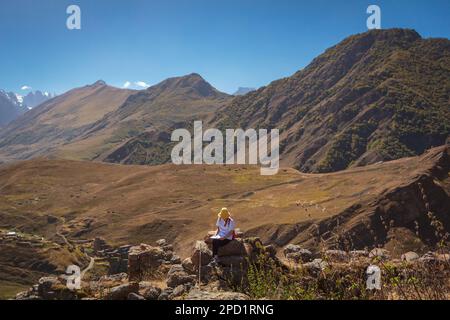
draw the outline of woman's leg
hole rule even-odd
[[[213,256],[217,256],[218,255],[218,251],[220,247],[224,246],[230,242],[231,240],[226,239],[222,240],[218,239],[214,239],[213,242]]]
[[[213,257],[216,257],[218,255],[218,251],[220,243],[220,240],[218,239],[213,239],[212,248],[213,246]]]

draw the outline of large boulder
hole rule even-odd
[[[416,253],[411,251],[406,253],[405,253],[401,255],[401,259],[402,261],[411,262],[415,261],[419,259],[419,255]]]
[[[312,261],[313,255],[310,250],[305,249],[301,249],[299,250],[294,252],[290,252],[286,254],[286,258],[297,263],[304,263]]]
[[[220,257],[229,256],[239,256],[246,255],[246,250],[244,245],[242,241],[240,240],[236,240],[236,239],[231,241],[226,245],[224,246],[219,248],[218,252],[218,256]]]
[[[196,276],[194,275],[190,275],[185,272],[174,272],[168,276],[167,282],[167,286],[171,288],[174,288],[180,285],[189,284],[194,284],[196,280]]]
[[[127,300],[147,300],[142,296],[140,295],[135,293],[130,293],[127,298]]]
[[[182,261],[182,263],[183,269],[188,273],[194,273],[195,271],[194,266],[192,262],[191,258],[187,258]]]
[[[199,265],[203,265],[201,266],[207,265],[211,262],[212,258],[212,251],[209,249],[207,244],[203,241],[197,241],[194,250],[193,254],[191,256],[191,260],[195,268],[198,268]]]
[[[184,285],[180,285],[176,287],[175,287],[171,294],[169,295],[169,299],[173,299],[182,296],[187,291],[187,287]]]
[[[135,282],[130,282],[132,283],[123,284],[112,288],[105,298],[107,300],[126,300],[131,293],[138,293],[139,289],[139,283]]]
[[[175,273],[180,272],[185,272],[185,271],[182,265],[180,264],[175,264],[171,266],[168,272],[168,276],[169,276]]]
[[[173,288],[169,287],[167,288],[165,288],[161,293],[158,298],[158,300],[169,300],[171,295],[172,295],[173,292]]]
[[[142,245],[132,247],[130,248],[128,258],[128,272],[130,281],[140,281],[147,277],[151,277],[152,273],[156,271],[164,262],[166,257],[166,253],[161,248],[157,247],[153,247],[145,244],[140,244]]]
[[[161,293],[161,289],[155,286],[148,282],[143,282],[139,283],[139,294],[145,298],[147,300],[157,300]]]
[[[288,254],[298,252],[302,249],[299,245],[289,244],[282,250],[286,258]]]
[[[51,277],[43,277],[39,279],[38,284],[38,293],[42,298],[47,299],[56,298],[55,296],[54,298],[55,292],[55,287],[56,287],[61,284],[58,278],[57,277],[53,277],[49,276]]]

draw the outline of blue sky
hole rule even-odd
[[[356,0],[334,1],[316,0],[312,1],[290,0],[110,0],[0,0],[0,89],[23,93],[20,88],[25,85],[34,88],[58,93],[102,79],[111,85],[121,87],[126,81],[133,82],[142,81],[151,85],[168,77],[197,72],[218,89],[232,94],[239,86],[259,87],[279,78],[287,76],[304,67],[316,56],[349,35],[366,31],[367,8],[369,4],[378,4],[382,9],[382,28],[403,27],[416,29],[423,37],[450,37],[450,0],[406,0],[374,1]],[[79,5],[82,12],[82,30],[68,30],[66,26],[66,8],[71,4]]]

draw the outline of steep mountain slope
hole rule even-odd
[[[94,159],[110,162],[133,164],[159,164],[167,162],[170,151],[170,131],[180,123],[188,123],[193,119],[203,119],[212,114],[229,101],[231,96],[216,90],[198,74],[191,74],[186,76],[171,78],[133,95],[118,109],[97,122],[79,142],[70,145],[62,150],[84,150],[93,145],[97,153]],[[102,144],[101,148],[94,144],[102,136]]]
[[[300,243],[316,251],[322,244],[331,247],[348,245],[355,250],[376,245],[388,246],[397,241],[397,248],[403,253],[412,249],[421,251],[437,242],[430,218],[434,217],[442,223],[444,233],[450,230],[449,208],[450,204],[450,159],[448,147],[439,147],[431,150],[423,156],[403,159],[327,174],[304,174],[292,169],[282,169],[276,176],[261,176],[257,166],[207,166],[195,165],[129,166],[91,162],[60,160],[33,160],[4,165],[0,169],[0,228],[40,235],[52,240],[57,229],[71,239],[90,239],[99,235],[116,244],[129,244],[150,243],[162,237],[169,239],[184,254],[188,254],[196,240],[204,237],[206,231],[214,228],[217,211],[227,205],[235,217],[239,227],[248,235],[260,236],[263,241],[280,247],[290,243]],[[49,224],[49,215],[54,223]]]
[[[10,92],[11,93],[7,93],[0,89],[0,127],[7,124],[25,112],[26,112],[26,108],[22,107],[22,105],[15,94]]]
[[[116,109],[135,91],[119,89],[107,86],[103,81],[99,81],[94,84],[75,89],[45,102],[16,120],[0,131],[0,156],[3,160],[24,159],[42,155],[50,155],[63,145],[77,139],[89,127],[108,113]]]
[[[131,148],[122,158],[121,151],[124,145],[132,144],[150,132],[164,133],[175,124],[190,119],[202,118],[222,107],[231,97],[218,91],[197,74],[191,74],[183,77],[170,78],[146,90],[136,91],[113,88],[100,81],[92,85],[70,91],[43,104],[11,124],[0,132],[0,157],[4,161],[16,159],[26,159],[37,156],[49,156],[61,158],[90,160],[95,159],[126,163],[125,159],[134,159],[132,163],[141,163],[141,154],[135,154],[137,148]],[[157,163],[161,162],[153,159]]]
[[[419,154],[428,148],[444,144],[450,132],[450,41],[446,39],[423,39],[415,31],[400,29],[374,30],[348,38],[315,59],[309,66],[290,77],[273,82],[268,86],[234,99],[230,105],[219,111],[210,125],[221,128],[279,128],[281,135],[281,160],[283,164],[293,166],[305,172],[330,172],[344,169],[350,166],[362,165]]]

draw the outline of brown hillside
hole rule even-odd
[[[250,235],[260,236],[265,242],[281,246],[290,242],[301,243],[316,250],[324,240],[327,246],[344,245],[344,240],[349,241],[357,248],[375,244],[382,245],[392,242],[392,236],[382,225],[380,217],[392,224],[389,232],[407,233],[408,239],[398,239],[402,246],[411,242],[419,249],[433,244],[436,240],[429,228],[423,196],[418,189],[420,182],[431,206],[430,210],[444,223],[445,229],[449,230],[450,187],[448,147],[442,147],[432,150],[421,157],[408,158],[330,174],[303,174],[291,169],[284,169],[276,176],[260,176],[258,167],[242,166],[182,166],[166,165],[150,167],[107,164],[61,160],[33,160],[2,166],[0,170],[0,228],[15,229],[52,238],[56,227],[69,238],[89,239],[99,235],[117,244],[151,242],[162,237],[170,239],[182,253],[191,248],[194,241],[214,226],[217,211],[224,206],[229,207],[236,218],[239,227]],[[56,225],[48,225],[48,215],[58,217]],[[420,225],[419,234],[415,235],[415,221]]]
[[[3,161],[21,159],[26,159],[38,156],[48,156],[53,154],[64,145],[78,139],[91,125],[109,113],[117,109],[134,91],[115,88],[108,86],[101,80],[93,84],[72,90],[62,95],[56,97],[31,110],[8,125],[0,133],[0,157]],[[68,155],[76,158],[84,155]]]

